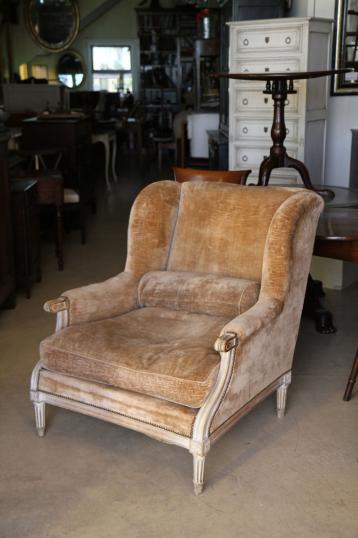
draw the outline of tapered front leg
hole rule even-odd
[[[43,437],[45,432],[45,403],[43,402],[33,402],[35,413],[36,429],[39,437]]]
[[[282,384],[277,390],[277,414],[278,418],[283,418],[285,414],[286,409],[287,395],[288,388],[291,382],[291,371],[283,376],[283,380]]]
[[[193,454],[193,474],[194,494],[198,495],[203,492],[204,482],[204,476],[205,456]]]

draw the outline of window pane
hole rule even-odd
[[[93,46],[92,49],[92,60],[93,70],[97,71],[106,70],[131,70],[131,52],[130,47],[122,46],[124,47],[113,47]]]
[[[78,73],[80,74],[59,74],[58,77],[59,81],[68,87],[72,88],[75,87],[79,86],[82,82],[84,77],[83,73]]]
[[[132,78],[132,73],[119,73],[118,75],[112,74],[103,74],[93,73],[93,91],[100,91],[102,90],[110,92],[126,92],[128,89],[131,93],[133,91]]]

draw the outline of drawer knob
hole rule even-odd
[[[265,72],[269,72],[270,70],[270,68],[269,67],[265,67],[264,71],[265,69]]]
[[[249,40],[248,39],[244,39],[243,42],[244,46],[248,46],[249,44]]]
[[[291,37],[287,36],[285,39],[285,42],[286,44],[290,44],[292,40],[291,41]]]
[[[247,134],[248,132],[248,128],[246,127],[245,126],[242,130],[244,134]]]
[[[290,104],[290,101],[287,99],[286,98],[285,104],[288,105]]]
[[[265,155],[263,156],[263,160],[265,160],[269,158],[267,157],[269,156]]]
[[[267,133],[268,131],[268,127],[265,126],[264,128],[264,132]]]
[[[247,155],[243,155],[242,160],[243,162],[247,162],[248,160],[248,159]]]
[[[246,98],[245,97],[242,101],[242,103],[244,106],[248,105],[248,99]]]
[[[286,71],[288,71],[289,73],[290,69],[289,66],[288,68],[287,66]]]
[[[270,37],[265,37],[265,43],[267,43],[267,45],[270,41]]]
[[[248,72],[250,71],[246,68],[242,70],[244,71],[242,72]]]
[[[267,104],[268,103],[268,99],[266,96],[264,99],[264,103]]]

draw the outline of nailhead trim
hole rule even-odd
[[[95,408],[104,410],[108,412],[134,420],[138,422],[150,425],[177,435],[190,439],[191,437],[183,434],[171,429],[161,426],[157,424],[140,419],[115,411],[109,409],[104,407],[100,407],[93,404],[82,402],[66,396],[60,396],[54,393],[42,390],[38,390],[40,392],[51,395],[56,397],[83,404]]]

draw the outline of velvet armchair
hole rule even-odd
[[[128,253],[124,271],[107,281],[68,291],[59,298],[45,303],[45,310],[57,314],[56,332],[41,342],[39,362],[34,369],[31,381],[31,398],[34,405],[37,431],[40,436],[45,433],[45,403],[90,415],[141,432],[158,440],[184,447],[193,454],[195,494],[203,490],[205,459],[211,445],[259,402],[276,390],[278,417],[284,415],[293,359],[317,222],[323,203],[319,195],[305,189],[239,186],[227,183],[159,181],[148,186],[138,195],[131,212],[128,231]]]

